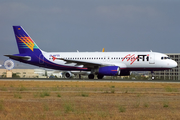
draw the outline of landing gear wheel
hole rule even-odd
[[[81,79],[81,75],[79,73],[79,79]]]
[[[98,74],[97,77],[99,79],[103,79],[104,75],[102,75]]]
[[[88,77],[90,79],[94,79],[94,74],[89,74]]]
[[[154,71],[151,71],[151,80],[154,80],[155,79],[154,75]]]

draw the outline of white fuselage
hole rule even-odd
[[[74,66],[77,64],[75,63],[68,63],[67,65],[67,62],[62,60],[54,60],[53,61],[52,56],[58,57],[56,58],[61,58],[69,60],[80,61],[90,62],[94,63],[98,63],[104,65],[111,65],[118,66],[122,69],[138,70],[149,69],[165,69],[172,68],[177,66],[177,63],[173,60],[167,57],[169,56],[166,55],[161,53],[153,52],[52,52],[46,53],[48,52],[42,52],[45,58],[53,63],[68,66]],[[79,65],[78,67],[83,67],[83,65]]]

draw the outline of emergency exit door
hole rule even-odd
[[[149,64],[155,64],[155,54],[149,54]]]

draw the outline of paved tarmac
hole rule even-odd
[[[76,81],[91,82],[148,82],[159,83],[163,82],[161,83],[180,83],[180,80],[133,80],[117,79],[100,79],[102,80],[96,79],[67,79],[63,78],[55,79],[49,78],[51,79],[47,78],[48,79],[42,78],[0,78],[0,81]]]

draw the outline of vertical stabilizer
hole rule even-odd
[[[36,44],[27,33],[21,26],[13,26],[15,36],[17,44],[19,51],[20,54],[27,54],[36,53],[40,53],[41,51],[37,45]]]

